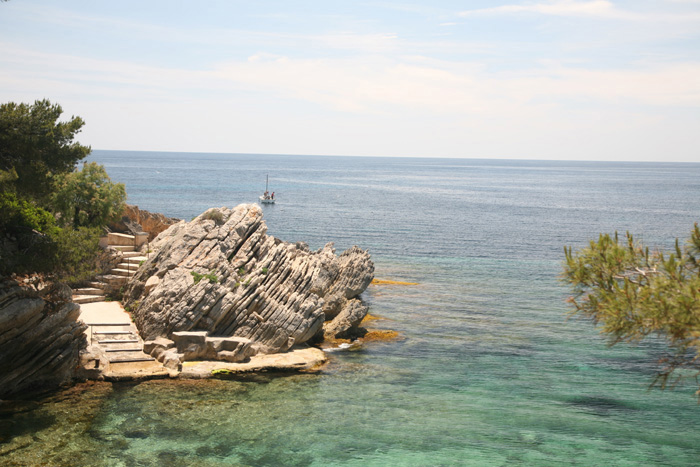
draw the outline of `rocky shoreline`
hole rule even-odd
[[[122,222],[138,230],[137,217],[152,220],[151,228],[160,230],[147,245],[149,257],[124,289],[123,302],[145,342],[142,349],[158,361],[161,371],[107,371],[99,366],[104,356],[99,348],[86,340],[86,325],[78,319],[80,307],[71,301],[70,289],[57,285],[40,289],[10,280],[3,281],[0,291],[0,398],[12,397],[25,391],[52,387],[78,380],[106,378],[112,380],[164,377],[198,378],[259,371],[316,371],[327,359],[322,349],[308,346],[353,339],[366,333],[359,325],[367,314],[367,307],[359,297],[373,279],[374,269],[369,253],[355,246],[337,256],[332,243],[314,252],[303,243],[289,243],[268,235],[260,206],[249,204],[232,208],[212,208],[188,223],[134,209]]]

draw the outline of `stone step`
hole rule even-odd
[[[105,345],[114,344],[137,343],[139,343],[139,339],[105,339],[103,340],[98,340],[99,345],[100,344],[107,344]]]
[[[134,256],[132,257],[125,257],[124,259],[124,263],[128,263],[134,265],[140,265],[142,261],[143,262],[144,262],[149,258],[145,256]]]
[[[103,282],[95,281],[91,281],[93,282],[88,282],[88,285],[92,288],[100,289],[103,290],[105,285]]]
[[[111,285],[115,285],[124,284],[128,281],[128,277],[113,274],[110,274],[106,275],[98,276],[99,279],[104,282]]]
[[[133,356],[135,352],[143,352],[143,346],[136,343],[117,343],[115,344],[99,344],[102,350],[112,355],[116,355],[120,352],[123,352],[125,356]]]
[[[142,253],[134,250],[135,251],[129,251],[123,252],[122,258],[125,259],[130,259],[130,258],[142,256]]]
[[[109,246],[114,248],[120,251],[125,252],[133,252],[135,251],[135,247],[132,245],[133,246],[123,245],[114,245],[110,244]]]
[[[84,288],[74,289],[73,292],[74,295],[104,295],[104,290],[101,288],[94,288],[90,287],[92,288]]]
[[[143,354],[143,356],[110,356],[109,361],[111,364],[116,363],[121,363],[144,362],[154,362],[155,360],[153,357]]]
[[[100,302],[104,301],[105,299],[104,295],[73,295],[72,299],[74,303],[80,304],[84,304]]]
[[[128,277],[132,277],[136,272],[136,270],[132,270],[117,268],[110,270],[110,274],[114,276]]]
[[[104,332],[114,332],[118,331],[123,332],[136,332],[133,328],[131,323],[85,323],[93,327],[93,334],[101,333],[103,332],[94,329],[96,327],[102,328],[106,328]],[[114,329],[118,327],[127,328],[125,329]]]
[[[108,339],[112,337],[125,337],[138,338],[137,333],[129,329],[121,329],[119,333],[115,331],[105,331],[104,325],[92,325],[92,335],[97,339]]]
[[[123,269],[131,271],[135,271],[139,268],[139,263],[137,262],[122,262],[117,265],[118,270],[119,269]]]

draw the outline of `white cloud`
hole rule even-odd
[[[248,59],[227,61],[208,69],[191,70],[52,54],[8,47],[0,42],[0,69],[13,69],[13,73],[0,74],[4,90],[41,90],[41,94],[70,93],[90,96],[119,95],[132,100],[177,100],[187,96],[204,94],[228,96],[240,93],[258,93],[315,105],[334,112],[360,114],[395,115],[410,111],[440,115],[500,114],[518,107],[539,105],[543,102],[565,110],[569,101],[585,100],[605,104],[625,104],[665,107],[700,107],[700,62],[649,64],[630,68],[590,70],[570,63],[548,62],[515,71],[491,71],[482,63],[441,61],[419,56],[390,57],[379,55],[346,58],[304,59],[261,53],[251,55]]]
[[[483,15],[498,15],[524,13],[534,13],[544,15],[568,17],[576,17],[640,21],[692,22],[700,20],[700,13],[696,12],[680,14],[662,12],[644,13],[617,8],[612,2],[605,0],[578,1],[574,0],[552,0],[545,3],[510,4],[496,7],[461,11],[458,15],[464,17]],[[675,0],[683,2],[689,2],[694,0]]]
[[[611,2],[604,0],[595,0],[582,2],[570,0],[560,0],[547,3],[508,5],[496,7],[463,11],[458,14],[461,16],[484,15],[497,14],[508,14],[526,12],[538,13],[547,15],[566,16],[573,16],[606,17],[619,14]]]
[[[490,72],[481,64],[444,62],[421,58],[409,58],[399,61],[378,57],[357,59],[297,60],[286,58],[226,63],[215,73],[221,79],[287,98],[309,101],[337,111],[363,113],[400,113],[410,110],[440,114],[495,114],[509,111],[516,107],[545,101],[564,109],[566,100],[587,100],[602,103],[661,106],[700,107],[700,63],[661,65],[635,69],[589,70],[572,66],[552,65],[514,72]]]

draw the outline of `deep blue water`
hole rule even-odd
[[[278,204],[263,207],[269,233],[286,241],[304,241],[316,249],[333,240],[339,251],[356,244],[371,251],[377,278],[416,282],[417,286],[371,286],[364,295],[372,314],[384,317],[377,326],[401,332],[402,341],[369,345],[358,351],[333,353],[333,363],[321,374],[238,382],[202,381],[196,390],[169,382],[113,387],[91,413],[90,432],[71,440],[109,465],[158,465],[164,461],[191,465],[697,465],[700,458],[700,411],[691,382],[670,391],[648,390],[663,343],[657,342],[609,347],[589,321],[567,317],[566,288],[559,280],[565,244],[578,249],[601,232],[630,231],[651,247],[671,247],[676,237],[686,238],[700,215],[700,164],[575,162],[240,155],[97,151],[89,158],[105,165],[113,181],[125,183],[131,205],[188,220],[211,207],[256,202],[268,176]],[[123,433],[137,425],[143,435],[130,438]]]

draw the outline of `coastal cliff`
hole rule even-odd
[[[112,223],[108,226],[112,231],[136,234],[143,232],[148,233],[148,241],[152,241],[156,236],[168,228],[172,225],[178,223],[179,219],[167,217],[159,213],[153,213],[139,208],[138,206],[126,204],[124,209],[118,221]]]
[[[5,279],[0,282],[0,398],[10,397],[36,390],[48,389],[71,381],[79,364],[79,354],[87,345],[85,333],[86,325],[79,321],[79,306],[71,301],[71,289],[61,283],[51,284],[41,288],[28,284],[21,284],[12,279]]]
[[[336,256],[332,243],[313,253],[304,243],[291,244],[268,235],[261,208],[256,205],[240,205],[235,208],[210,209],[190,222],[181,221],[160,234],[149,246],[155,253],[141,267],[124,292],[124,302],[143,338],[164,344],[153,346],[153,354],[163,361],[176,356],[180,361],[201,358],[243,361],[252,355],[282,352],[315,338],[351,336],[368,311],[358,297],[373,280],[374,267],[369,254],[356,246]]]

